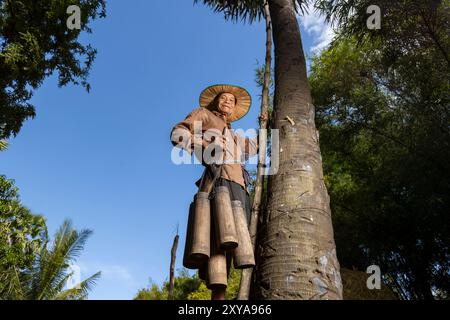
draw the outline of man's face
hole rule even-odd
[[[236,100],[234,95],[230,93],[222,93],[219,98],[218,106],[218,110],[222,113],[226,114],[228,116],[232,114],[234,110],[235,106]]]

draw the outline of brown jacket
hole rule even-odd
[[[257,137],[253,138],[244,137],[229,129],[226,122],[221,118],[217,112],[211,111],[205,108],[201,107],[194,110],[182,121],[174,126],[171,133],[171,141],[173,145],[183,148],[191,154],[195,151],[195,156],[201,161],[203,153],[213,141],[212,133],[220,134],[224,133],[230,143],[227,144],[225,162],[222,169],[221,177],[235,182],[246,188],[244,180],[242,166],[249,157],[257,154],[258,150],[258,141]],[[201,134],[194,133],[194,121],[196,126],[201,126]],[[184,136],[180,140],[180,132]],[[202,155],[196,152],[202,150]],[[203,143],[203,147],[199,146]],[[197,145],[194,149],[195,143]]]

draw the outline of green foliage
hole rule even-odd
[[[88,238],[92,234],[92,230],[84,230],[78,231],[73,228],[71,221],[66,219],[55,235],[52,245],[48,247],[48,237],[41,247],[32,269],[26,274],[25,294],[22,298],[34,300],[75,300],[86,299],[89,292],[100,276],[100,271],[77,284],[72,288],[64,289],[67,285],[68,280],[74,275],[74,271],[70,268],[72,264],[81,253]]]
[[[134,298],[134,300],[167,300],[168,298],[168,292],[167,292],[162,289],[156,284],[152,283],[149,289],[140,289],[137,294]]]
[[[345,269],[347,268],[341,268],[341,273],[343,288],[344,300],[397,300],[398,298],[386,285],[382,284],[380,289],[372,290],[368,289],[367,284],[367,280],[368,276],[367,272]]]
[[[46,231],[46,227],[44,218],[38,215],[34,215],[20,203],[18,192],[13,180],[9,180],[4,176],[0,176],[0,297],[4,297],[8,292],[16,290],[18,284],[12,281],[8,281],[11,275],[31,267],[36,256],[43,242]]]
[[[207,287],[205,283],[205,282],[202,281],[198,289],[188,294],[188,300],[211,300],[211,292]]]
[[[45,231],[45,221],[42,216],[34,215],[26,208],[21,205],[17,202],[11,202],[8,207],[1,205],[0,224],[0,270],[12,266],[23,268],[29,266],[32,262],[35,255],[38,251],[42,241],[42,236]]]
[[[450,289],[450,241],[448,213],[450,209],[450,114],[449,109],[450,69],[445,55],[450,49],[450,36],[441,29],[450,19],[443,19],[441,7],[422,12],[414,10],[413,1],[389,3],[380,34],[374,35],[355,34],[355,30],[343,22],[340,36],[331,47],[312,61],[310,80],[316,109],[316,120],[319,128],[326,183],[330,194],[336,242],[339,260],[344,267],[364,270],[371,264],[379,265],[387,283],[404,299],[432,299],[434,291],[445,297]],[[434,32],[429,31],[422,17],[433,18]],[[356,1],[352,4],[358,5],[365,1]],[[408,16],[401,15],[402,8]]]
[[[186,269],[178,270],[178,274],[175,279],[174,290],[174,300],[211,300],[211,291],[206,286],[205,282],[199,278],[197,273],[191,276]],[[168,294],[169,284],[166,280],[161,287],[151,282],[149,288],[140,289],[134,298],[136,300],[168,300]],[[239,287],[241,271],[231,268],[228,283],[225,299],[230,300],[236,299]]]
[[[56,233],[54,241],[50,247],[44,219],[40,216],[34,216],[17,201],[17,190],[10,181],[3,179],[0,192],[2,201],[0,224],[0,299],[15,300],[66,300],[85,299],[95,283],[100,278],[100,271],[77,284],[72,288],[67,288],[68,282],[75,272],[70,268],[83,249],[86,241],[92,232],[88,230],[76,231],[72,226],[70,221],[66,220]]]
[[[8,147],[8,142],[4,140],[0,140],[0,152],[3,151],[5,151]]]
[[[190,277],[186,269],[184,269],[179,272],[179,275],[175,278],[174,289],[174,300],[186,300],[191,292],[197,291],[201,283],[201,279],[199,279],[197,273]],[[168,293],[169,289],[169,284],[167,281],[164,285],[164,292]]]
[[[371,39],[383,39],[386,46],[391,46],[394,54],[406,51],[402,49],[425,50],[435,46],[440,52],[442,58],[449,63],[449,50],[443,45],[439,44],[440,40],[450,38],[449,31],[448,9],[450,5],[450,0],[406,0],[400,1],[378,0],[356,0],[352,1],[332,0],[315,0],[315,7],[337,26],[347,35],[356,36],[360,41],[367,37]],[[371,30],[367,28],[367,20],[369,16],[366,9],[373,4],[381,8],[381,29]]]
[[[175,278],[174,289],[174,300],[186,300],[191,293],[198,290],[202,282],[198,277],[196,273],[191,277],[186,269],[178,270],[178,274]],[[169,282],[165,281],[161,287],[153,283],[150,284],[149,288],[140,289],[134,299],[137,300],[168,300]]]
[[[234,300],[237,298],[237,294],[238,294],[241,276],[241,270],[235,269],[232,267],[230,270],[230,274],[228,280],[228,284],[225,296],[226,300]]]
[[[87,81],[88,74],[96,55],[96,50],[90,45],[81,44],[78,39],[82,32],[91,33],[89,25],[92,20],[105,16],[105,0],[49,0],[45,1],[25,0],[0,0],[0,139],[9,137],[18,133],[24,121],[35,116],[35,108],[29,102],[35,89],[39,87],[47,76],[57,73],[60,87],[69,83],[80,84],[89,91],[90,87]],[[74,4],[78,5],[81,11],[81,30],[69,30],[65,24],[69,16],[66,12],[68,6]]]

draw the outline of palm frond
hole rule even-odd
[[[8,147],[8,142],[5,140],[0,140],[0,151],[3,151],[7,149]]]
[[[83,230],[79,232],[74,229],[70,220],[65,220],[62,225],[56,233],[53,243],[49,250],[46,243],[42,248],[33,270],[33,279],[30,292],[30,299],[54,299],[60,292],[66,283],[69,276],[67,272],[70,265],[80,254],[83,249],[88,237],[93,233],[89,230]]]
[[[219,13],[223,13],[226,20],[230,20],[236,22],[240,19],[242,21],[251,23],[262,18],[264,13],[263,8],[264,0],[202,0],[203,4],[213,9],[214,12]],[[198,3],[200,0],[194,0],[194,3]]]
[[[252,23],[261,20],[264,16],[264,4],[266,0],[198,0],[194,0],[194,3],[202,2],[205,5],[211,8],[215,13],[223,13],[226,20],[230,20],[234,22],[240,21]],[[307,11],[307,7],[309,0],[292,0],[294,6],[297,13],[303,14]]]
[[[89,291],[91,291],[93,286],[94,286],[101,275],[101,272],[98,272],[93,275],[85,280],[74,286],[74,288],[68,289],[59,293],[59,294],[55,296],[56,301],[57,300],[82,300],[87,298]]]
[[[62,292],[64,288],[67,284],[67,281],[73,276],[73,272],[69,272],[69,273],[65,272],[61,272],[61,273],[57,275],[53,281],[53,283],[48,289],[46,295],[46,299],[51,300],[55,300],[58,295]]]
[[[26,281],[26,274],[21,275],[15,267],[13,267],[2,271],[0,274],[0,300],[21,300],[25,297],[23,289],[25,287],[24,284]]]

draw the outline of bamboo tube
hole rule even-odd
[[[219,246],[221,250],[230,251],[238,246],[238,242],[233,214],[229,192],[227,187],[223,186],[215,187],[214,211],[213,209],[215,229],[217,230],[217,235],[219,242]]]
[[[198,262],[196,262],[190,258],[190,255],[192,247],[192,227],[194,218],[195,208],[194,203],[193,201],[190,205],[189,210],[189,214],[188,219],[186,236],[184,252],[183,259],[183,266],[188,269],[197,269],[199,265],[198,266]]]
[[[203,263],[210,257],[210,240],[211,218],[209,195],[207,192],[198,192],[195,197],[194,204],[195,202],[194,218],[192,232],[192,248],[190,254],[190,258],[191,260]]]
[[[250,236],[243,207],[241,201],[232,201],[232,206],[233,212],[236,228],[239,245],[234,251],[233,257],[234,263],[234,268],[239,269],[251,268],[255,266],[255,260]]]
[[[207,264],[207,275],[206,284],[208,289],[212,290],[220,288],[227,287],[227,265],[225,253],[223,250],[221,250],[218,244],[215,229],[214,227],[211,231],[211,238],[210,236],[211,244],[210,243],[211,250],[211,254]]]

